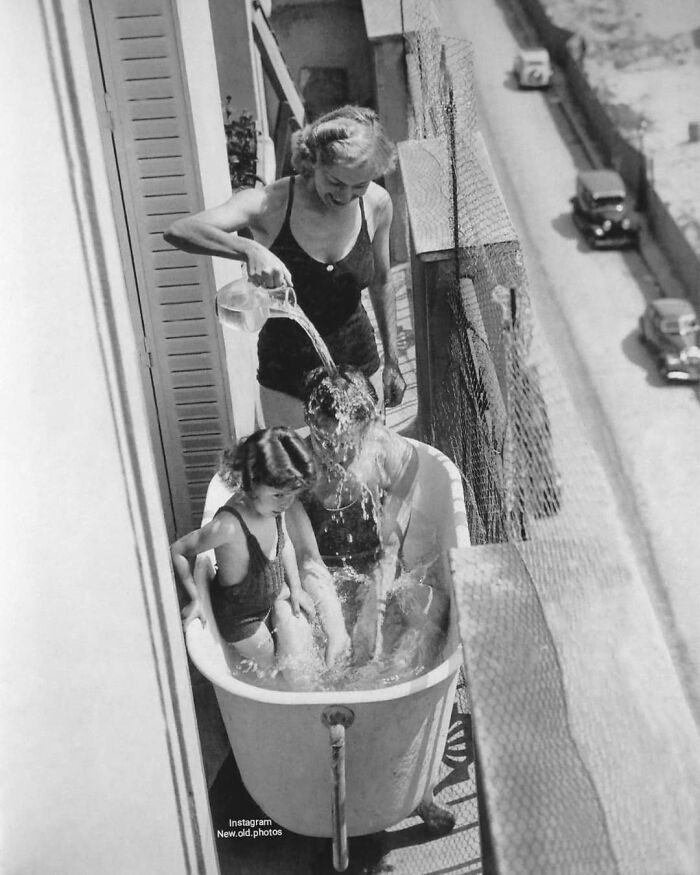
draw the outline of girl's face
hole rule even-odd
[[[324,165],[317,162],[313,175],[313,179],[317,194],[324,205],[332,209],[337,209],[345,207],[355,199],[364,196],[372,179],[371,169],[366,163],[358,164],[342,164]]]
[[[265,485],[257,485],[247,496],[253,509],[262,517],[278,517],[288,510],[302,490],[301,488],[287,489]]]

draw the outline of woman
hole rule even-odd
[[[377,382],[387,407],[400,404],[406,386],[397,363],[395,298],[390,282],[389,235],[393,211],[390,195],[374,181],[391,169],[395,161],[394,148],[372,110],[346,105],[319,118],[294,135],[292,164],[297,173],[260,188],[238,191],[223,205],[177,221],[165,232],[166,241],[185,251],[231,258],[245,263],[250,280],[269,289],[285,284],[293,285],[298,303],[324,339],[336,364],[354,367]],[[269,320],[260,332],[258,347],[261,399],[267,425],[303,426],[303,388],[305,375],[320,363],[306,333],[290,319]],[[368,286],[383,346],[384,368],[379,381],[380,362],[373,330],[361,303],[361,291]],[[252,239],[232,233],[246,228],[252,233]]]

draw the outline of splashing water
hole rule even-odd
[[[282,672],[290,671],[307,679],[293,689],[301,690],[368,690],[386,688],[423,675],[440,664],[444,657],[449,617],[449,597],[436,572],[436,555],[410,571],[403,570],[396,579],[387,600],[387,606],[382,625],[382,645],[380,653],[372,659],[354,654],[328,668],[323,660],[326,638],[317,615],[311,621],[315,649],[306,659],[279,663],[270,671],[262,671],[251,661],[242,662],[231,670],[237,679],[257,686],[281,690],[289,689]],[[333,582],[341,603],[346,629],[351,634],[358,620],[362,604],[372,584],[372,573],[361,573],[347,565],[332,571]]]
[[[255,285],[244,276],[227,284],[218,290],[215,301],[215,308],[217,317],[222,326],[250,333],[258,332],[269,318],[288,318],[297,323],[305,331],[318,355],[323,367],[327,373],[333,375],[337,374],[337,368],[324,341],[313,324],[296,302],[296,297],[293,289],[285,285],[275,288],[263,288]]]

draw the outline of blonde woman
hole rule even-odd
[[[294,286],[298,303],[327,344],[336,364],[356,368],[372,380],[388,407],[400,404],[406,386],[397,364],[395,295],[390,283],[389,235],[393,212],[390,195],[374,181],[394,167],[395,151],[373,110],[347,105],[320,117],[294,135],[293,164],[296,173],[264,187],[239,191],[221,206],[178,220],[165,232],[166,241],[186,251],[244,261],[251,281],[269,289],[286,283]],[[258,347],[261,397],[267,425],[304,426],[303,389],[305,375],[321,363],[304,331],[290,319],[269,320],[260,332]],[[361,291],[368,287],[382,342],[385,363],[382,371],[373,329],[361,303]],[[232,233],[246,228],[252,233],[252,239]]]

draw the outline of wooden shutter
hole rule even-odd
[[[213,311],[214,281],[210,259],[173,250],[162,238],[163,231],[177,218],[203,208],[184,73],[179,44],[174,0],[92,0],[92,9],[126,222],[129,252],[137,293],[135,325],[142,328],[148,356],[167,482],[163,484],[164,500],[171,502],[178,535],[199,525],[206,489],[216,465],[218,453],[232,438],[232,419],[223,340]]]

